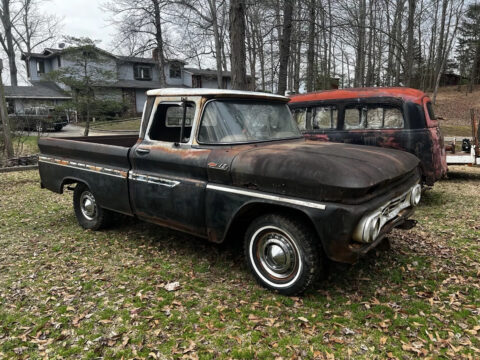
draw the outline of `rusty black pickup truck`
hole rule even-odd
[[[407,219],[421,199],[419,160],[413,155],[402,151],[345,144],[309,141],[302,136],[287,106],[288,98],[264,93],[203,89],[161,89],[148,92],[139,136],[113,136],[62,138],[41,138],[39,166],[42,187],[61,194],[66,186],[74,190],[73,205],[79,224],[86,229],[98,230],[110,223],[113,213],[120,213],[189,233],[217,243],[242,235],[247,263],[259,283],[268,288],[289,295],[304,292],[321,273],[325,257],[341,262],[352,263],[375,246],[395,227],[409,227],[413,221]]]

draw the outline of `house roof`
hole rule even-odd
[[[152,81],[130,80],[117,80],[119,81],[105,83],[104,87],[126,88],[130,88],[143,89],[147,90],[161,88],[162,86],[160,82],[156,81]]]
[[[186,71],[194,75],[208,76],[215,77],[217,76],[217,72],[216,70],[206,69],[186,68],[184,68],[184,71]],[[231,76],[231,72],[229,71],[222,71],[222,76],[230,78]]]
[[[148,58],[133,56],[128,56],[116,55],[107,51],[102,49],[95,46],[97,50],[109,56],[121,61],[126,62],[142,63],[149,64],[155,64],[156,60],[152,58]],[[69,48],[58,49],[54,48],[45,48],[42,53],[36,53],[32,52],[28,53],[22,53],[21,60],[25,60],[32,57],[37,58],[41,58],[45,59],[57,56]],[[166,59],[166,62],[179,62],[185,65],[187,63],[182,60],[178,59]]]
[[[267,93],[259,92],[244,91],[234,90],[216,89],[204,88],[164,88],[147,91],[147,95],[152,96],[200,96],[223,97],[248,97],[275,100],[287,101],[290,99],[284,96]]]
[[[55,83],[51,82],[43,82],[33,82],[33,86],[5,86],[5,97],[8,99],[60,99],[67,100],[72,98],[67,94],[59,87]]]
[[[155,64],[157,63],[156,59],[152,58],[146,58],[134,56],[117,56],[118,59],[125,62],[141,63],[150,64]],[[187,63],[182,60],[178,59],[165,59],[166,62],[177,62],[181,63],[185,65]]]
[[[212,77],[216,78],[217,76],[217,70],[211,69],[202,69],[190,68],[184,67],[184,71],[191,73],[193,75],[198,75],[208,77]],[[222,71],[222,77],[231,78],[232,76],[231,72],[229,71]],[[247,74],[247,78],[252,78],[252,76]]]
[[[386,97],[399,98],[417,103],[421,103],[422,99],[427,96],[424,92],[416,89],[403,87],[372,87],[370,88],[353,88],[334,90],[314,92],[310,93],[292,96],[290,103],[295,103],[311,101],[333,100],[358,98],[379,97]]]

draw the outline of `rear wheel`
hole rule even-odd
[[[107,227],[111,221],[113,213],[100,207],[97,202],[96,199],[90,190],[86,185],[80,183],[74,188],[73,204],[76,217],[79,225],[86,229],[97,230]]]
[[[36,124],[36,131],[39,133],[43,133],[46,129],[44,124],[40,122]]]
[[[323,255],[318,244],[319,240],[309,225],[300,220],[294,219],[281,215],[269,214],[260,217],[253,221],[247,230],[245,237],[244,247],[247,263],[259,283],[265,287],[285,295],[292,295],[301,293],[314,283],[319,276],[324,262]]]

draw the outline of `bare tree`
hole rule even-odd
[[[292,0],[284,0],[283,17],[283,26],[282,35],[280,41],[280,61],[279,68],[278,91],[277,89],[278,94],[284,95],[287,88],[287,72],[288,62],[290,54],[290,45],[292,29],[292,17],[293,13],[294,1]]]
[[[364,82],[365,66],[365,57],[366,29],[366,0],[359,0],[358,17],[358,35],[356,47],[356,58],[355,75],[354,86],[356,87],[363,86]]]
[[[188,9],[188,13],[183,15],[188,19],[189,24],[194,24],[196,31],[200,32],[205,31],[211,31],[214,42],[214,50],[213,54],[216,60],[217,82],[218,88],[223,88],[222,55],[222,44],[224,41],[222,30],[222,22],[218,15],[222,15],[222,10],[226,5],[226,0],[179,0],[178,4]],[[192,17],[199,19],[195,21]]]
[[[306,80],[306,84],[307,92],[310,92],[314,90],[314,71],[315,49],[315,43],[316,21],[316,0],[310,0],[308,4],[308,40],[307,61]]]
[[[1,118],[3,138],[5,150],[5,154],[7,158],[12,158],[14,155],[13,145],[12,142],[9,122],[6,104],[3,84],[2,77],[3,63],[0,59],[0,118]]]
[[[447,61],[448,56],[452,48],[453,42],[456,36],[460,19],[463,14],[463,10],[464,0],[460,0],[456,5],[453,1],[450,4],[449,16],[446,34],[444,35],[445,47],[443,53],[439,53],[439,65],[438,70],[436,74],[436,78],[432,101],[435,104],[439,86],[441,77]],[[453,29],[449,29],[452,22],[454,22]],[[445,21],[445,18],[442,19]]]
[[[11,9],[12,0],[2,0],[1,4],[0,13],[0,18],[3,30],[2,34],[0,34],[0,42],[4,50],[7,55],[9,62],[10,82],[13,87],[18,85],[17,75],[16,56],[14,43],[13,32],[13,23],[15,19],[18,14],[12,18]]]
[[[406,68],[405,85],[409,87],[411,85],[413,73],[414,55],[414,25],[416,0],[408,0],[408,22],[407,31],[408,35],[407,50],[406,58],[407,64]]]
[[[103,9],[111,13],[111,23],[117,27],[118,35],[118,45],[121,46],[126,43],[135,45],[132,55],[137,55],[152,51],[158,67],[159,73],[159,80],[162,87],[166,85],[165,68],[166,63],[165,58],[165,54],[163,28],[164,22],[162,18],[163,12],[170,2],[166,0],[108,0],[103,3]],[[136,41],[131,41],[133,37]]]
[[[20,6],[19,18],[17,22],[12,25],[15,32],[15,41],[18,46],[23,52],[30,53],[37,48],[53,43],[58,39],[60,31],[62,27],[62,20],[56,16],[51,14],[43,14],[40,10],[40,5],[49,1],[35,0],[18,0],[18,6]]]
[[[230,20],[230,33],[231,55],[232,81],[232,88],[237,89],[244,90],[248,89],[246,73],[246,65],[245,30],[245,0],[231,0],[230,5],[230,10],[229,14]]]

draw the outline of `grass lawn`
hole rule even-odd
[[[117,227],[101,232],[84,231],[77,224],[73,213],[71,192],[59,195],[40,189],[36,171],[0,174],[0,358],[205,358],[287,358],[350,359],[476,358],[480,358],[480,168],[457,167],[451,169],[450,179],[438,183],[426,194],[414,217],[420,224],[409,232],[395,231],[391,236],[392,250],[374,251],[353,266],[331,264],[329,277],[302,297],[286,297],[267,291],[256,284],[246,268],[240,248],[215,245],[156,226],[132,220],[119,221]],[[165,290],[165,284],[180,281],[180,289],[170,292]]]
[[[15,135],[12,140],[15,154],[16,157],[21,156],[25,156],[39,153],[38,144],[38,135]]]
[[[472,137],[472,130],[471,126],[461,125],[449,125],[441,121],[440,123],[440,127],[441,131],[444,136],[454,137],[458,137],[457,141],[461,141],[464,138],[468,138]]]
[[[124,121],[107,121],[101,122],[91,123],[91,129],[94,130],[132,130],[139,131],[140,127],[141,119],[139,118],[135,118],[137,119],[132,119]]]

